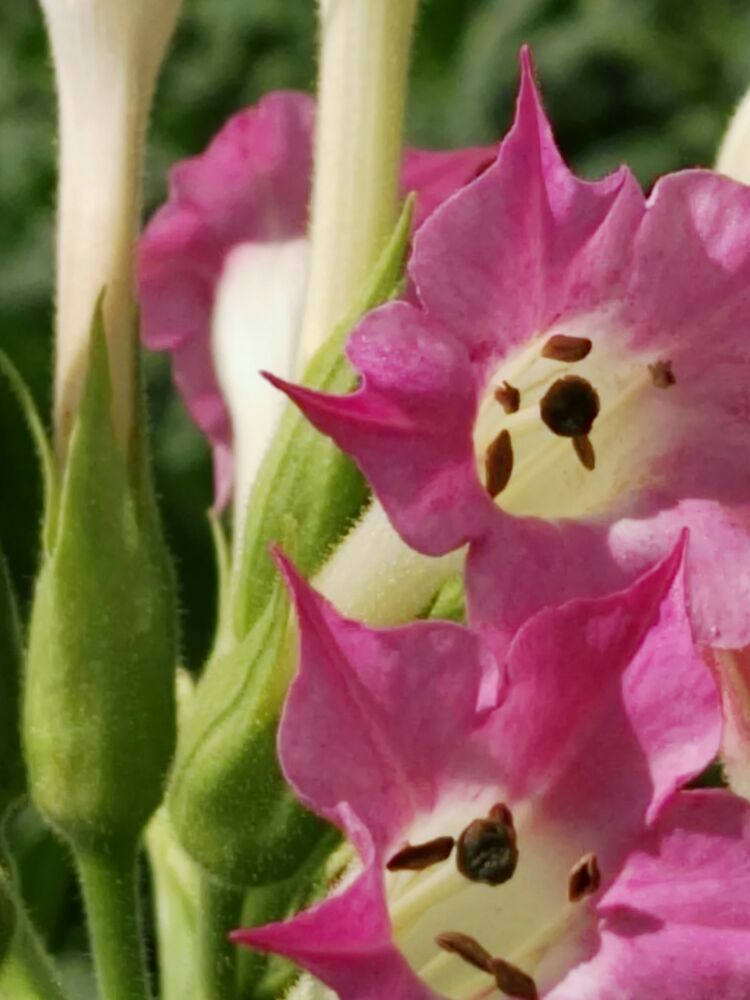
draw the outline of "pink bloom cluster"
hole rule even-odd
[[[364,318],[350,339],[347,353],[362,379],[356,393],[333,398],[290,383],[286,371],[270,375],[316,425],[356,459],[401,536],[417,550],[434,556],[468,543],[466,574],[470,627],[427,621],[378,632],[344,619],[280,560],[296,605],[302,652],[279,732],[280,759],[287,778],[304,804],[342,829],[354,847],[350,871],[328,899],[288,922],[236,933],[238,942],[291,957],[343,1000],[474,1000],[494,996],[567,1000],[743,1000],[750,995],[750,806],[727,791],[685,789],[717,756],[726,724],[739,734],[750,722],[725,690],[724,703],[700,650],[750,647],[750,189],[704,170],[663,177],[646,200],[627,169],[592,184],[570,173],[556,147],[525,55],[516,121],[488,167],[488,150],[406,156],[403,185],[421,193],[409,269],[410,300],[386,305]],[[274,94],[229,124],[203,156],[174,169],[170,199],[146,231],[141,250],[141,292],[147,344],[174,351],[176,380],[216,448],[218,492],[225,492],[231,453],[228,421],[211,365],[209,329],[216,290],[228,252],[240,243],[304,236],[310,173],[312,106],[304,97]]]

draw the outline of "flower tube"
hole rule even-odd
[[[55,421],[58,455],[64,455],[82,389],[95,302],[105,288],[103,308],[113,387],[113,419],[121,446],[128,447],[133,428],[136,372],[136,343],[132,258],[138,223],[142,142],[156,77],[180,8],[180,0],[165,0],[156,4],[143,0],[41,0],[51,42],[58,90],[60,139],[55,407]]]

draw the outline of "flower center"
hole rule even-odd
[[[613,510],[624,511],[638,489],[655,481],[653,462],[661,451],[670,422],[664,419],[664,410],[673,406],[672,393],[659,391],[675,386],[677,379],[670,360],[647,355],[628,344],[628,337],[613,315],[604,313],[588,315],[535,338],[510,354],[490,377],[474,428],[474,442],[479,476],[496,503],[511,515],[568,518],[596,516]]]
[[[529,809],[511,810],[482,793],[471,801],[441,806],[434,814],[415,823],[406,842],[387,860],[386,895],[395,942],[416,974],[435,992],[452,1000],[511,997],[536,998],[578,960],[576,927],[594,918],[584,900],[599,889],[600,877],[595,855],[580,855],[575,847],[550,828],[541,832]]]

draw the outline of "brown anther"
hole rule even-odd
[[[503,381],[502,385],[495,390],[494,397],[498,403],[502,406],[506,414],[511,414],[519,411],[521,396],[520,391],[506,381]]]
[[[601,884],[601,876],[596,856],[592,853],[584,856],[574,865],[570,872],[568,888],[568,897],[570,902],[577,902],[587,896],[591,895],[597,891]]]
[[[502,430],[488,448],[485,457],[485,468],[486,488],[492,498],[496,497],[507,485],[511,477],[514,458],[510,433],[506,430]]]
[[[556,380],[544,395],[540,402],[540,415],[546,426],[556,435],[574,438],[588,435],[600,410],[600,400],[597,392],[587,380],[577,376],[568,375]]]
[[[474,938],[459,932],[445,932],[436,937],[435,942],[440,948],[448,952],[456,954],[469,964],[483,971],[493,974],[493,957]]]
[[[516,833],[510,813],[506,806],[494,806],[488,818],[478,819],[469,824],[459,837],[457,843],[456,862],[459,872],[471,881],[497,886],[509,880],[515,872],[519,856]]]
[[[587,338],[570,336],[559,334],[550,337],[545,344],[540,355],[544,358],[570,363],[577,362],[587,357],[592,348],[592,341]]]
[[[515,966],[501,959],[495,958],[492,962],[491,970],[499,990],[507,996],[527,1000],[538,1000],[539,995],[535,982],[531,977]]]
[[[596,455],[592,443],[587,435],[574,436],[572,440],[575,452],[582,465],[589,471],[594,471],[596,463]]]
[[[417,845],[407,845],[395,853],[386,864],[386,868],[390,871],[398,871],[405,870],[420,871],[445,860],[450,856],[455,842],[453,837],[445,836]]]
[[[676,378],[673,371],[671,360],[661,360],[647,366],[650,374],[653,385],[658,388],[667,388],[676,384]]]

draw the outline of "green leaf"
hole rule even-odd
[[[20,677],[22,658],[22,639],[13,591],[4,557],[0,551],[0,825],[7,812],[8,808],[23,791],[25,786],[25,775],[20,743],[19,715]]]
[[[163,542],[140,442],[124,457],[115,436],[110,415],[111,394],[106,344],[98,311],[93,325],[88,373],[70,444],[62,485],[58,516],[36,586],[31,617],[23,715],[24,741],[32,796],[43,814],[78,847],[113,840],[132,841],[160,800],[175,737],[174,672],[176,657],[175,604],[172,575]]]
[[[38,454],[44,487],[44,510],[42,540],[45,551],[49,550],[56,525],[58,502],[57,480],[54,458],[43,423],[39,415],[30,392],[21,376],[5,353],[0,350],[0,372],[4,375],[15,395],[24,416]]]
[[[275,440],[262,465],[251,496],[244,531],[243,547],[234,596],[234,628],[236,637],[241,639],[261,614],[271,591],[275,571],[267,552],[269,542],[278,540],[282,520],[291,515],[299,526],[299,544],[296,561],[302,574],[312,576],[357,517],[368,495],[367,486],[354,463],[329,440],[313,428],[291,403],[287,408]],[[306,386],[330,393],[346,393],[355,386],[354,376],[342,352],[350,330],[362,314],[400,293],[414,201],[411,195],[406,201],[395,229],[351,315],[337,328],[312,359],[304,379]]]

